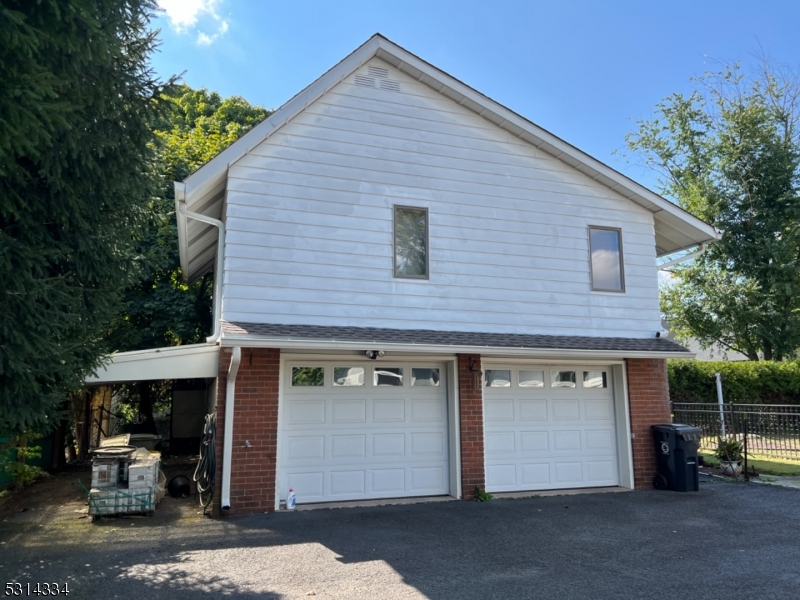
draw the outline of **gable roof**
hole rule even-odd
[[[657,256],[662,256],[718,239],[721,235],[715,228],[603,163],[411,53],[379,34],[375,34],[352,53],[210,161],[184,180],[180,193],[189,210],[220,219],[224,200],[228,168],[277,131],[308,106],[375,56],[503,129],[542,150],[654,214]],[[188,219],[179,213],[177,217],[181,263],[184,278],[192,282],[213,267],[217,241],[216,227]]]

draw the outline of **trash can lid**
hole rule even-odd
[[[124,445],[126,446],[108,446],[89,449],[89,453],[93,455],[97,458],[116,458],[128,456],[134,453],[137,447]]]
[[[679,433],[684,434],[702,434],[702,429],[698,427],[682,424],[674,424],[673,426]]]
[[[702,433],[701,429],[697,427],[684,424],[673,424],[659,424],[651,425],[652,429],[665,430],[681,432],[695,432]]]
[[[685,441],[699,441],[702,437],[702,431],[700,428],[683,424],[657,424],[650,427],[652,430],[662,433],[672,433],[678,436]]]
[[[665,424],[656,424],[651,426],[651,429],[656,431],[667,432],[676,431],[676,428],[684,427],[681,425],[676,425],[669,423]]]

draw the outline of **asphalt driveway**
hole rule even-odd
[[[0,525],[0,582],[70,582],[70,598],[283,598],[659,598],[759,598],[800,598],[800,491],[757,484],[705,483],[697,495],[649,491],[493,501],[485,504],[459,501],[385,507],[334,509],[212,520],[201,518],[146,518],[106,519],[94,524],[85,519],[6,519]]]

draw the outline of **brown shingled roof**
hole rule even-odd
[[[338,342],[357,342],[394,344],[484,347],[517,349],[574,350],[632,352],[675,353],[677,357],[689,351],[675,342],[662,338],[635,338],[539,335],[422,330],[404,330],[384,328],[265,324],[240,322],[236,323],[222,321],[223,335],[250,335],[277,338]]]

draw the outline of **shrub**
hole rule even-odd
[[[13,481],[17,490],[20,490],[37,479],[48,475],[42,468],[26,463],[31,459],[41,458],[41,446],[27,446],[27,436],[17,436],[0,446],[0,470],[4,471]]]
[[[716,372],[721,373],[724,399],[726,403],[759,404],[791,404],[800,405],[800,362],[796,361],[789,362],[749,361],[738,362],[716,361],[711,362],[688,360],[668,360],[668,370],[670,393],[670,399],[675,402],[717,403],[717,397],[715,377]]]
[[[741,461],[742,457],[742,445],[738,440],[722,438],[720,437],[714,454],[720,461],[731,462]]]

